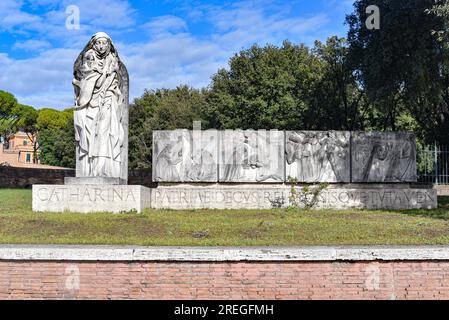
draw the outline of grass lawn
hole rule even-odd
[[[378,211],[351,210],[347,211],[328,210],[316,211],[299,210],[295,211],[279,209],[271,210],[190,210],[183,211],[163,210],[147,210],[142,214],[108,214],[32,213],[31,208],[31,190],[13,189],[0,189],[0,244],[100,244],[206,246],[279,246],[314,245],[435,244],[449,244],[449,198],[439,197],[440,208],[436,210]]]

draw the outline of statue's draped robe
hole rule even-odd
[[[78,71],[81,79],[75,79],[74,83],[77,88],[78,86],[74,119],[75,127],[75,138],[78,143],[79,154],[78,154],[83,176],[120,177],[121,161],[121,150],[124,140],[124,130],[121,121],[121,108],[123,97],[120,87],[118,72],[119,68],[119,62],[115,54],[110,52],[102,58],[91,48],[82,57],[81,67]],[[105,70],[107,76],[101,77]]]

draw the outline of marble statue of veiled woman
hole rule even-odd
[[[100,32],[94,35],[79,56],[74,65],[75,111],[74,115],[75,133],[75,138],[77,142],[77,177],[101,177],[126,178],[127,157],[124,153],[128,147],[123,148],[127,138],[124,126],[125,116],[127,121],[128,95],[128,77],[126,69],[120,60],[111,38],[106,33]]]

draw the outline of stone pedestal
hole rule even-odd
[[[250,184],[246,185],[238,184],[160,184],[157,188],[151,189],[152,195],[151,207],[155,209],[258,209],[284,208],[290,205],[291,186],[283,184],[275,185]],[[343,185],[331,185],[320,194],[316,209],[394,209],[398,210],[407,209],[433,209],[437,207],[437,190],[420,186],[414,187],[408,184],[345,184]],[[295,188],[300,192],[301,186]]]
[[[151,193],[150,189],[142,186],[124,185],[86,184],[69,184],[67,185],[33,185],[32,190],[32,207],[33,211],[42,212],[62,212],[67,211],[80,213],[103,212],[110,212],[114,213],[127,212],[134,210],[140,213],[146,208],[150,208],[151,198]]]

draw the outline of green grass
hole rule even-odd
[[[31,190],[13,189],[0,189],[0,243],[19,244],[103,244],[201,246],[283,246],[310,245],[342,245],[449,244],[449,198],[439,198],[440,208],[435,210],[377,211],[352,210],[344,211],[331,210],[313,211],[299,210],[295,211],[278,209],[272,210],[191,210],[182,211],[162,210],[147,210],[142,214],[114,214],[32,213],[31,208]]]

